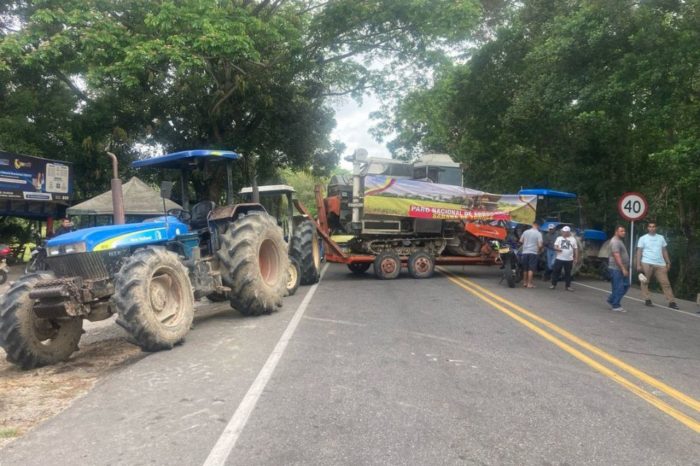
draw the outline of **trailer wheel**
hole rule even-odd
[[[23,369],[28,369],[56,363],[68,359],[72,353],[78,350],[78,344],[82,334],[82,318],[41,319],[37,317],[32,310],[34,302],[28,295],[37,282],[49,278],[56,278],[51,274],[32,274],[23,277],[12,286],[9,291],[0,298],[0,344],[7,354],[6,359],[10,362],[19,366]]]
[[[298,263],[295,259],[290,257],[289,260],[288,274],[288,278],[286,286],[286,296],[293,296],[296,292],[300,284],[300,268]]]
[[[415,279],[429,278],[433,275],[435,267],[435,260],[430,254],[424,251],[417,251],[410,255],[408,261],[408,270],[410,275]]]
[[[374,270],[377,277],[384,280],[393,279],[397,278],[399,276],[401,268],[401,261],[399,256],[395,253],[391,251],[386,251],[381,253],[375,258],[374,265]]]
[[[230,297],[231,306],[244,315],[258,315],[271,313],[282,306],[282,299],[286,291],[288,263],[287,246],[283,239],[282,230],[278,227],[274,218],[263,212],[253,212],[228,224],[226,230],[220,233],[219,238],[221,246],[217,252],[221,265],[222,279],[225,285],[231,288]]]
[[[299,263],[301,275],[301,285],[307,285],[316,283],[320,280],[321,258],[321,253],[320,242],[315,222],[311,220],[304,220],[295,227],[291,243],[291,249],[290,256],[295,258]]]
[[[363,274],[369,269],[372,264],[367,262],[354,262],[356,263],[351,263],[347,264],[348,269],[354,274],[358,275],[362,275]]]
[[[122,266],[115,278],[115,293],[112,298],[112,302],[118,314],[117,323],[124,328],[144,351],[156,351],[169,349],[182,341],[192,325],[194,313],[194,299],[192,286],[186,269],[176,254],[161,247],[148,247],[136,251]]]

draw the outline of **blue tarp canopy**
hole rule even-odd
[[[157,157],[139,160],[133,162],[131,167],[138,168],[146,167],[157,168],[174,168],[179,169],[191,165],[196,165],[198,160],[207,160],[211,161],[226,160],[237,160],[242,156],[234,151],[218,150],[190,150],[186,151],[177,152]]]
[[[534,195],[553,198],[566,198],[573,199],[577,198],[577,194],[547,189],[538,189],[521,189],[518,194],[523,195]]]

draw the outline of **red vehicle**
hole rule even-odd
[[[413,278],[426,278],[432,275],[436,265],[499,265],[503,263],[502,254],[510,250],[501,244],[507,237],[506,221],[510,220],[510,211],[523,208],[534,209],[531,203],[536,202],[536,198],[523,200],[518,196],[505,196],[495,195],[454,185],[446,185],[426,180],[367,174],[367,160],[360,151],[356,151],[351,160],[354,164],[354,174],[351,180],[345,177],[333,177],[328,189],[328,196],[323,200],[320,188],[316,189],[319,230],[327,245],[324,256],[328,262],[343,263],[354,273],[365,273],[373,264],[376,276],[382,279],[395,279],[404,265]],[[422,162],[420,171],[428,173],[439,173],[438,167],[428,167]],[[390,168],[395,169],[396,162]]]

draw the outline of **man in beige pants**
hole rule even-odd
[[[679,309],[674,299],[673,291],[668,278],[668,272],[671,266],[671,262],[667,250],[667,244],[665,238],[661,235],[656,233],[656,224],[652,222],[647,225],[648,234],[642,236],[638,241],[637,247],[636,262],[637,270],[642,271],[647,280],[640,280],[642,294],[645,300],[645,305],[649,306],[653,306],[649,289],[649,281],[655,276],[662,288],[665,297],[669,302],[668,306],[674,309]]]

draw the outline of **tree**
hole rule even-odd
[[[328,99],[340,95],[359,96],[369,89],[387,90],[396,85],[396,71],[410,63],[423,69],[443,59],[444,49],[468,39],[478,23],[479,9],[477,1],[369,0],[365,1],[243,0],[123,0],[115,3],[96,0],[48,0],[33,2],[15,0],[0,7],[0,90],[3,94],[2,113],[11,110],[9,121],[0,122],[0,144],[7,149],[20,149],[40,155],[55,155],[58,147],[62,158],[75,161],[80,179],[96,167],[104,170],[100,154],[106,145],[116,146],[123,163],[136,156],[138,144],[158,144],[168,150],[198,147],[222,147],[236,149],[246,157],[246,171],[257,166],[259,179],[270,178],[279,166],[327,168],[337,161],[339,146],[329,140],[334,123]],[[97,188],[88,183],[80,187],[89,193]],[[91,181],[103,182],[103,176],[90,176]],[[379,60],[387,65],[380,69],[372,65]],[[209,185],[216,190],[220,176]]]
[[[386,133],[395,131],[399,134],[393,143],[397,154],[428,148],[445,148],[466,166],[465,179],[471,186],[493,191],[516,191],[524,186],[541,186],[575,191],[580,195],[588,222],[610,230],[617,221],[615,201],[623,191],[638,190],[650,197],[653,215],[663,222],[677,240],[674,245],[678,290],[687,295],[700,287],[700,222],[699,183],[700,157],[700,94],[698,70],[700,66],[700,1],[649,0],[636,3],[538,0],[525,3],[497,32],[494,39],[480,46],[465,65],[445,68],[432,88],[415,91],[400,103],[393,119],[386,120],[382,129]]]

